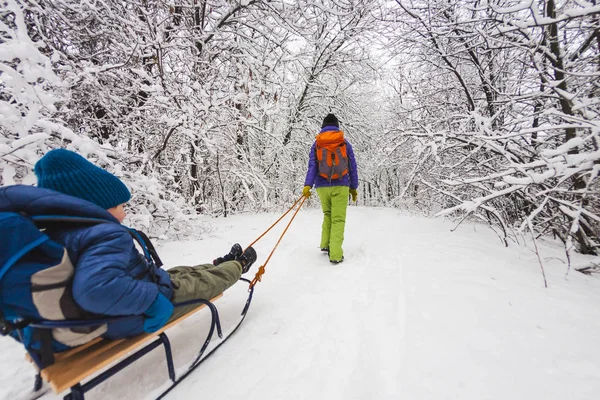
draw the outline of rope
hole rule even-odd
[[[239,278],[249,283],[249,295],[243,310],[241,319],[230,334],[225,337],[221,342],[206,354],[204,352],[212,334],[209,334],[207,341],[202,348],[194,361],[183,375],[179,377],[176,381],[157,397],[157,400],[163,399],[169,393],[193,371],[203,363],[207,359],[236,332],[244,320],[250,305],[252,298],[255,284],[260,281],[265,271],[265,268],[271,257],[299,211],[303,204],[307,198],[303,194],[285,213],[262,234],[247,247],[250,247],[259,241],[263,237],[276,225],[300,202],[298,207],[263,265],[259,269],[255,277],[251,282],[244,278]]]
[[[246,248],[251,247],[256,243],[263,237],[276,225],[293,209],[304,196],[305,195],[301,195],[291,207],[276,221],[263,233],[256,239]]]
[[[261,281],[262,277],[265,272],[265,268],[280,242],[290,226],[306,199],[306,198],[303,194],[286,213],[281,217],[264,233],[256,240],[253,244],[257,242],[261,238],[286,215],[291,211],[296,204],[301,200],[300,204],[290,220],[287,225],[265,262],[259,269],[249,286],[249,289],[253,289],[256,283]]]

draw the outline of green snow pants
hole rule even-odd
[[[320,199],[324,216],[322,226],[321,243],[320,248],[329,248],[329,254],[330,260],[337,261],[341,260],[343,256],[342,243],[343,245],[345,227],[346,213],[348,202],[349,186],[332,186],[330,187],[321,187],[316,189]]]
[[[208,300],[223,292],[238,281],[242,273],[242,268],[240,263],[236,261],[228,261],[215,266],[212,264],[205,264],[194,266],[185,266],[175,267],[167,270],[172,282],[173,292],[172,302],[177,303],[197,299],[204,299]],[[171,321],[188,312],[199,305],[189,305],[191,306],[176,307],[169,321]]]

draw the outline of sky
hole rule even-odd
[[[313,199],[301,210],[266,267],[266,273],[256,287],[252,305],[241,328],[203,364],[165,398],[170,399],[240,399],[248,400],[313,399],[493,399],[596,400],[600,391],[600,277],[567,271],[561,244],[545,240],[539,244],[549,288],[544,288],[539,261],[530,243],[512,244],[507,248],[487,226],[463,222],[457,229],[449,219],[411,216],[399,210],[358,206],[348,207],[344,262],[335,266],[318,250],[321,219],[318,200]],[[226,252],[235,241],[247,246],[274,222],[280,213],[234,215],[227,218],[203,218],[202,236],[185,241],[156,243],[166,267],[204,263]],[[169,385],[163,350],[156,350],[85,395],[87,399],[153,399]],[[0,399],[31,399],[34,369],[24,359],[23,347],[7,338],[0,338]],[[185,372],[207,334],[209,316],[204,310],[168,331],[178,374]],[[247,284],[241,282],[231,287],[217,303],[225,332],[236,325],[247,294]],[[246,276],[251,279],[267,257],[283,229],[281,224],[255,245],[259,259]],[[574,266],[599,260],[576,254]],[[46,400],[62,398],[47,391],[41,398]]]

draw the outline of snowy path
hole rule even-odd
[[[303,210],[278,248],[257,288],[251,309],[241,329],[205,363],[166,398],[171,399],[219,398],[252,400],[313,399],[597,399],[600,392],[600,347],[596,345],[600,332],[600,279],[572,272],[566,280],[561,248],[548,243],[542,248],[550,289],[544,289],[537,259],[530,249],[512,244],[508,249],[486,227],[466,224],[451,232],[454,226],[447,221],[410,217],[392,209],[349,207],[346,234],[344,264],[332,265],[318,249],[321,213],[316,209]],[[166,266],[200,263],[226,251],[235,240],[247,245],[277,218],[276,214],[260,215],[239,215],[231,218],[207,220],[208,231],[200,241],[162,244],[159,249]],[[162,352],[156,351],[108,382],[90,392],[87,399],[152,399],[165,385],[167,378]],[[18,345],[4,339],[0,341],[0,399],[26,398],[33,377]],[[208,323],[205,314],[186,321],[170,332],[176,365],[181,373],[200,344]],[[217,302],[225,330],[235,324],[247,292],[241,283],[230,290]],[[265,260],[283,226],[257,244],[259,263]],[[58,398],[48,393],[46,400]]]
[[[320,253],[314,235],[320,234],[320,213],[309,211],[300,215],[270,261],[263,281],[257,285],[255,299],[243,328],[215,356],[215,363],[226,357],[230,366],[225,374],[216,370],[206,371],[193,377],[197,383],[187,383],[173,392],[172,398],[192,398],[190,386],[202,388],[211,382],[217,382],[214,389],[203,391],[207,397],[260,399],[321,398],[369,398],[380,393],[384,397],[396,393],[402,358],[402,346],[395,345],[390,348],[390,343],[400,343],[404,325],[404,297],[402,268],[390,266],[388,240],[381,240],[389,234],[382,230],[379,219],[371,220],[367,227],[362,219],[349,220],[347,228],[346,261],[338,266],[330,264],[326,255]],[[276,241],[278,234],[274,233],[256,246],[259,252],[265,258]],[[365,243],[362,236],[352,234],[361,231],[369,234],[372,242]],[[236,376],[236,383],[232,386],[231,375]],[[219,386],[231,389],[221,393]]]

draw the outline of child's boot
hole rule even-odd
[[[235,243],[232,247],[229,253],[222,257],[218,257],[217,259],[213,260],[213,265],[217,266],[218,265],[224,262],[229,261],[235,260],[238,257],[242,255],[242,250],[243,252],[241,245],[237,243]]]

